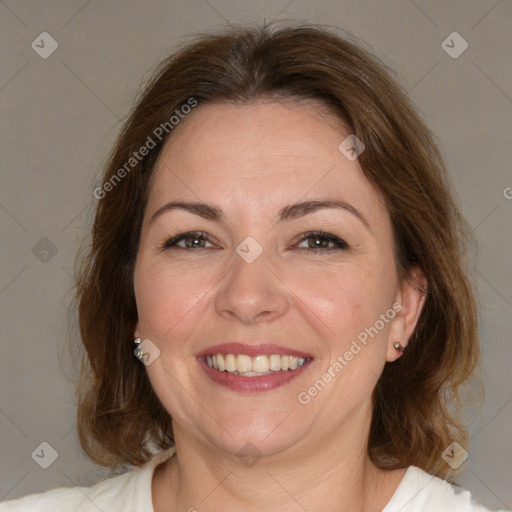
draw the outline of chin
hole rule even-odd
[[[302,436],[290,436],[289,432],[282,434],[269,435],[264,433],[257,432],[249,433],[251,432],[236,434],[233,438],[223,435],[217,438],[209,440],[218,450],[226,454],[232,455],[241,458],[250,457],[259,458],[265,456],[269,456],[278,455],[291,449],[296,446]]]
[[[260,456],[276,455],[297,445],[306,436],[306,429],[303,421],[298,428],[296,413],[290,415],[290,411],[270,412],[265,415],[261,409],[250,411],[239,410],[237,415],[231,411],[229,416],[216,415],[216,422],[208,421],[203,426],[201,434],[208,444],[222,452],[240,457],[249,456]]]

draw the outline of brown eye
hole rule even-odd
[[[205,246],[205,244],[206,240],[202,237],[198,236],[189,236],[182,239],[185,243],[185,247],[190,248],[201,248]]]
[[[308,247],[311,248],[329,248],[329,244],[333,242],[324,237],[309,237],[308,240]]]
[[[205,245],[208,243],[213,246],[209,240],[206,234],[198,232],[191,232],[177,235],[166,241],[163,246],[164,249],[170,248],[191,249],[198,249],[209,248]]]
[[[297,248],[316,251],[317,250],[324,250],[347,249],[348,245],[344,241],[337,237],[333,235],[327,233],[319,232],[313,233],[307,233],[301,240],[297,246]],[[306,242],[307,246],[300,245]]]

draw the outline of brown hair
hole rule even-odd
[[[324,28],[305,26],[266,27],[258,28],[235,28],[191,42],[161,64],[121,131],[106,168],[94,222],[91,245],[79,271],[76,300],[81,338],[85,348],[77,387],[79,440],[86,454],[98,464],[112,468],[126,464],[139,465],[151,458],[153,448],[164,449],[173,445],[171,419],[153,391],[144,366],[134,357],[132,340],[137,317],[133,283],[133,271],[151,175],[162,146],[173,133],[173,116],[189,111],[182,106],[212,102],[246,102],[258,99],[317,99],[344,122],[367,147],[358,159],[366,176],[381,195],[389,211],[394,232],[398,270],[401,278],[408,278],[413,267],[421,268],[429,282],[425,305],[406,352],[399,361],[386,365],[374,391],[374,408],[368,447],[369,455],[378,467],[392,469],[415,465],[433,474],[451,479],[455,474],[440,455],[454,440],[467,447],[467,433],[456,413],[462,405],[459,391],[479,362],[479,349],[474,295],[464,268],[464,252],[468,231],[455,202],[442,158],[432,136],[384,65],[350,40]],[[143,156],[137,153],[141,147],[151,145],[155,146]]]

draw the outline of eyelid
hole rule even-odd
[[[350,247],[344,240],[333,234],[322,231],[309,231],[301,234],[297,242],[294,243],[294,249],[307,251],[320,252],[325,252],[342,249],[346,250]],[[171,238],[165,237],[159,245],[161,251],[172,248],[186,249],[184,250],[192,249],[196,250],[201,249],[209,249],[206,247],[192,247],[190,248],[178,246],[177,243],[181,242],[183,239],[195,237],[196,238],[201,238],[213,245],[215,244],[207,233],[200,231],[191,231],[187,232],[179,233]],[[327,239],[330,242],[335,244],[335,247],[322,248],[308,247],[295,247],[309,238],[314,238],[314,237]]]
[[[177,243],[186,238],[193,237],[202,238],[213,245],[215,245],[211,238],[207,233],[200,231],[191,231],[187,232],[179,233],[171,238],[165,237],[159,245],[160,249],[163,250],[179,247],[178,248],[187,250],[189,248],[182,247],[177,245]],[[201,247],[195,249],[207,249]]]
[[[335,244],[337,246],[325,249],[306,247],[298,247],[297,250],[302,250],[320,252],[325,252],[338,249],[348,249],[349,246],[344,240],[337,236],[323,231],[310,231],[299,235],[301,237],[295,245],[299,244],[308,239],[313,237],[324,238]]]

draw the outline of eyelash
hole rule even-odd
[[[298,243],[301,243],[309,238],[313,238],[324,239],[335,244],[335,247],[324,248],[318,247],[301,247],[297,249],[309,252],[328,252],[334,250],[347,250],[349,247],[345,241],[331,234],[320,231],[305,232]],[[189,249],[193,250],[204,249],[209,249],[205,247],[183,247],[175,245],[179,242],[188,238],[202,239],[212,243],[212,242],[206,233],[202,232],[186,232],[188,233],[179,234],[165,241],[161,245],[161,250],[172,249]]]

